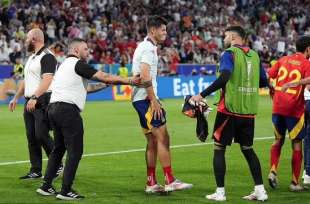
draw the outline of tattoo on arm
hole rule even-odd
[[[152,81],[150,80],[148,81],[144,81],[141,86],[141,87],[146,88],[147,88],[152,86]]]

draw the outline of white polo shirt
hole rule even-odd
[[[74,56],[69,55],[58,68],[58,69],[54,77],[51,97],[50,102],[51,103],[59,102],[63,102],[77,105],[81,112],[84,108],[86,99],[87,92],[88,80],[98,71],[92,67],[81,60]]]
[[[24,94],[25,97],[31,97],[35,92],[38,88],[41,82],[43,74],[54,74],[56,69],[57,63],[57,62],[53,54],[50,50],[45,47],[43,47],[36,53],[31,55],[28,59],[25,65],[24,72],[25,89]],[[51,86],[47,89],[47,93],[51,91]]]
[[[158,62],[157,47],[147,36],[143,41],[139,43],[134,53],[132,65],[132,69],[133,75],[136,75],[141,73],[140,63],[145,63],[149,65],[150,65],[150,75],[152,80],[152,84],[156,98],[158,98],[157,93],[157,82],[156,80],[158,68]],[[145,100],[147,97],[147,93],[145,88],[143,88],[133,87],[132,98],[133,102],[141,100]]]

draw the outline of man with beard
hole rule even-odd
[[[52,150],[54,143],[49,134],[48,121],[46,113],[46,109],[50,99],[51,91],[50,85],[52,81],[56,68],[57,62],[51,51],[44,46],[44,35],[42,31],[36,28],[29,31],[26,40],[26,45],[28,52],[32,53],[25,66],[24,73],[24,80],[21,84],[16,94],[9,104],[10,111],[14,111],[18,100],[23,94],[26,100],[24,111],[24,119],[26,130],[31,167],[29,172],[24,176],[20,177],[20,179],[34,179],[42,177],[42,146],[48,157]],[[63,166],[60,166],[57,175],[61,172]]]
[[[208,200],[222,201],[226,200],[224,185],[224,181],[226,169],[225,154],[226,146],[231,145],[233,137],[235,142],[240,144],[240,148],[249,166],[255,185],[253,193],[242,198],[249,200],[256,200],[263,201],[268,199],[263,183],[260,163],[258,158],[252,147],[254,135],[254,119],[257,112],[259,94],[258,96],[259,87],[268,86],[266,74],[260,64],[260,60],[257,53],[244,45],[246,34],[243,28],[239,26],[231,26],[225,30],[225,36],[224,43],[227,48],[221,57],[219,70],[220,74],[219,78],[206,89],[198,95],[192,97],[190,100],[196,103],[201,101],[204,97],[221,88],[221,98],[218,106],[217,115],[215,121],[213,136],[214,142],[214,150],[213,165],[217,188],[215,193],[206,196]]]

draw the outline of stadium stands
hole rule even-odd
[[[223,31],[227,25],[240,24],[245,26],[249,34],[249,43],[255,49],[261,52],[263,62],[267,63],[274,58],[292,52],[294,48],[293,42],[299,34],[310,34],[310,16],[305,14],[310,8],[310,4],[305,0],[284,0],[280,1],[254,0],[221,0],[217,1],[195,0],[191,1],[179,0],[130,0],[126,1],[110,0],[57,0],[53,1],[31,0],[9,1],[3,1],[0,10],[0,64],[10,64],[15,51],[22,51],[22,56],[26,56],[23,50],[26,31],[35,26],[45,30],[49,45],[55,47],[57,58],[62,61],[64,55],[63,48],[69,38],[76,37],[87,39],[91,50],[91,62],[96,63],[111,64],[118,63],[123,59],[130,63],[137,42],[143,39],[146,33],[145,26],[147,15],[154,14],[160,14],[170,20],[168,27],[169,37],[164,44],[160,54],[160,68],[163,73],[176,73],[176,65],[180,63],[197,64],[216,64],[223,48],[222,39]]]

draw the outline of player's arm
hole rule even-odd
[[[259,84],[259,88],[268,87],[269,87],[269,85],[267,75],[264,68],[260,62],[260,73]]]
[[[53,79],[54,74],[56,70],[57,62],[55,58],[52,54],[47,54],[43,56],[40,63],[41,63],[41,75],[42,79],[37,90],[35,91],[34,95],[37,97],[39,97],[45,93],[48,89]]]
[[[110,86],[104,83],[89,83],[87,87],[87,93],[94,93],[104,89]]]
[[[224,70],[220,71],[220,76],[209,86],[203,91],[200,93],[201,97],[205,98],[207,96],[216,91],[225,87],[227,82],[229,81],[231,74],[231,72],[227,70]]]
[[[268,72],[268,77],[272,79],[275,79],[278,75],[279,68],[281,67],[281,63],[279,59],[270,69],[269,67],[267,74]]]
[[[99,71],[95,69],[94,68],[83,61],[81,60],[79,60],[76,65],[75,68],[75,72],[79,75],[84,78],[89,79],[96,81],[102,82],[108,84],[117,84],[134,85],[138,85],[139,83],[139,79],[138,77],[126,78],[122,78],[122,77],[109,74],[105,73],[106,72]]]
[[[198,103],[204,98],[214,92],[225,87],[231,76],[232,71],[234,66],[233,58],[233,54],[229,51],[225,51],[222,56],[220,62],[220,66],[219,70],[220,74],[218,78],[209,86],[203,91],[199,94],[195,96],[194,96],[190,99]]]
[[[140,65],[140,70],[141,70],[140,74],[141,80],[141,85],[146,89],[147,95],[149,99],[151,104],[151,108],[154,116],[154,119],[161,119],[162,117],[162,109],[160,104],[158,101],[154,92],[151,75],[150,74],[150,68],[151,68],[149,64],[142,62]]]
[[[16,106],[17,103],[19,98],[24,95],[25,83],[23,79],[20,83],[20,85],[16,93],[11,101],[10,101],[9,105],[9,109],[12,113],[15,110]]]
[[[110,74],[100,71],[95,70],[97,71],[90,79],[101,82],[108,84],[123,85],[130,85],[134,86],[135,85],[139,85],[139,79],[137,76],[131,77],[126,78]]]
[[[35,106],[37,102],[37,98],[44,94],[48,89],[53,79],[54,74],[56,70],[57,62],[55,58],[52,54],[47,54],[43,56],[40,62],[41,66],[41,76],[42,78],[40,83],[37,89],[32,97],[27,103],[26,110],[31,112],[35,110]]]
[[[310,83],[310,71],[308,63],[305,65],[303,65],[305,71],[304,76],[305,78],[302,79],[296,82],[292,82],[284,84],[282,87],[281,91],[285,92],[288,88],[296,87],[302,85],[307,85],[306,88],[309,87]]]
[[[281,91],[283,92],[287,92],[285,91],[289,88],[296,87],[302,85],[309,85],[310,83],[310,77],[306,77],[308,78],[301,79],[300,81],[287,83],[283,85]]]

